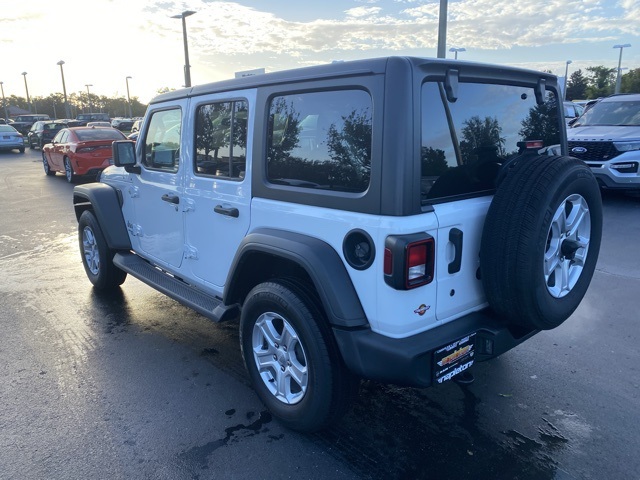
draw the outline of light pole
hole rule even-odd
[[[26,78],[27,72],[22,72],[24,79],[25,86],[27,99],[28,107],[29,111],[31,111],[31,105],[28,88],[27,84],[27,80]]]
[[[185,59],[184,73],[185,77],[185,87],[191,87],[190,65],[189,61],[188,46],[186,24],[186,17],[190,16],[196,13],[195,11],[186,10],[180,14],[172,16],[171,18],[175,18],[182,19],[183,36]]]
[[[439,11],[438,35],[437,54],[437,58],[446,58],[446,44],[447,24],[447,20],[448,0],[440,0]]]
[[[628,44],[622,44],[614,45],[613,48],[618,48],[620,49],[618,66],[617,73],[616,83],[615,88],[615,92],[613,93],[617,94],[620,93],[621,79],[621,62],[623,50],[625,48],[631,47],[631,45],[627,43]]]
[[[572,62],[572,60],[567,60],[566,63],[564,80],[563,91],[563,101],[566,100],[567,79],[568,73],[568,67]]]
[[[6,105],[5,97],[4,93],[3,84],[5,82],[0,81],[0,88],[2,92],[2,97],[4,112],[5,117],[5,121],[8,122],[9,118],[8,111]]]
[[[90,92],[89,87],[91,87],[94,85],[90,84],[85,84],[85,85],[87,89],[88,98],[89,106],[89,112],[90,114],[93,110],[93,109],[90,96]]]
[[[64,99],[65,109],[65,118],[71,118],[68,102],[65,81],[63,69],[63,65],[66,63],[62,60],[61,60],[56,64],[60,66],[62,81]]]
[[[129,118],[132,118],[132,109],[130,96],[129,85],[129,79],[133,79],[132,78],[131,76],[127,76],[126,79],[127,94],[129,113]]]
[[[457,60],[458,58],[458,52],[464,52],[467,50],[464,48],[459,48],[453,47],[449,49],[450,52],[454,52],[455,56],[454,59]]]

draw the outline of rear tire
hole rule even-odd
[[[567,319],[579,305],[586,292],[594,272],[599,252],[602,229],[602,204],[598,185],[589,168],[580,160],[570,157],[527,157],[511,165],[495,195],[488,212],[483,231],[480,258],[482,283],[490,306],[503,318],[514,324],[535,329],[554,329]]]
[[[85,210],[80,217],[78,228],[79,238],[79,244],[83,265],[88,278],[95,287],[99,289],[111,289],[117,287],[123,283],[127,277],[127,273],[116,267],[113,263],[114,250],[109,249],[96,217],[90,210]]]
[[[307,432],[319,430],[333,424],[347,412],[357,390],[358,381],[344,366],[327,321],[321,312],[307,295],[288,281],[284,283],[275,281],[257,285],[248,295],[242,310],[240,325],[240,340],[244,361],[257,394],[274,416],[291,429]]]

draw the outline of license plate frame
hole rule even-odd
[[[448,343],[435,350],[433,354],[433,382],[440,384],[452,379],[472,366],[475,362],[475,349],[476,332],[475,332]]]

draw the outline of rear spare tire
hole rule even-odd
[[[480,258],[482,283],[490,306],[503,318],[514,324],[535,329],[549,329],[557,327],[571,315],[584,297],[594,272],[600,247],[602,228],[602,206],[599,187],[588,166],[578,159],[566,156],[539,156],[524,158],[510,164],[489,208],[483,231]]]

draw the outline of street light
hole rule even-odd
[[[464,48],[459,48],[453,47],[449,49],[450,52],[454,52],[455,54],[454,60],[455,58],[457,61],[458,56],[458,52],[464,52],[467,50]]]
[[[129,79],[133,79],[132,78],[131,76],[127,76],[126,79],[127,95],[129,111],[129,118],[132,118],[132,109],[130,96],[129,85]]]
[[[171,18],[183,19],[182,20],[183,36],[185,59],[184,73],[185,77],[185,87],[191,87],[191,82],[190,69],[188,49],[187,34],[186,25],[186,17],[190,16],[196,13],[195,11],[186,10],[180,14],[172,16]]]
[[[24,75],[24,80],[26,92],[28,107],[29,111],[31,111],[31,105],[28,88],[27,84],[27,80],[26,78],[27,72],[22,72],[23,77]]]
[[[8,112],[6,105],[5,97],[4,93],[3,84],[5,82],[0,81],[0,88],[2,92],[2,97],[4,112],[5,117],[5,121],[8,122],[9,117]]]
[[[631,45],[627,43],[628,44],[622,44],[614,45],[613,48],[618,48],[620,49],[618,66],[617,73],[616,84],[614,93],[616,94],[620,93],[621,79],[621,62],[623,50],[625,48],[631,47]]]
[[[89,86],[90,87],[94,86],[91,84],[85,84],[85,85],[87,89],[88,98],[89,106],[89,112],[90,114],[93,110],[93,107],[91,102]]]
[[[71,118],[68,102],[66,88],[64,74],[63,69],[63,65],[66,63],[62,60],[61,60],[56,64],[60,66],[62,81],[64,99],[65,109],[65,118]]]
[[[567,60],[566,63],[565,74],[564,78],[563,95],[563,101],[566,100],[567,79],[568,73],[568,67],[572,62],[572,60]]]

